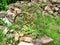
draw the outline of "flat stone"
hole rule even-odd
[[[32,42],[33,39],[30,37],[24,37],[24,41],[28,42]]]
[[[1,11],[0,14],[0,18],[4,18],[7,14],[7,12],[5,11]]]
[[[31,43],[21,42],[17,45],[33,45],[33,43]]]
[[[52,42],[53,40],[53,39],[45,35],[42,37],[41,37],[40,41],[42,44],[46,44]]]
[[[20,41],[29,42],[30,43],[34,40],[30,37],[25,37],[27,36],[23,37],[20,37]]]
[[[14,41],[18,41],[19,39],[18,40],[19,36],[19,35],[15,30],[14,35]]]
[[[24,36],[25,35],[21,32],[18,32],[20,37]]]

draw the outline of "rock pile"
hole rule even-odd
[[[53,14],[54,13],[60,14],[60,5],[58,4],[51,4],[46,6],[45,6],[44,10],[49,12]]]
[[[45,36],[42,37],[40,39],[33,39],[32,37],[24,36],[24,34],[22,32],[19,34],[19,32],[16,32],[14,33],[14,38],[13,38],[14,40],[13,40],[14,42],[12,42],[12,44],[15,43],[15,45],[16,45],[17,42],[18,42],[18,45],[22,45],[22,44],[25,45],[26,44],[26,45],[43,45],[43,44],[46,44],[49,43],[53,41],[54,40],[45,35]],[[10,32],[11,33],[11,32]],[[22,33],[22,34],[21,33]],[[18,41],[19,41],[19,42]]]
[[[8,45],[16,45],[17,41],[18,43],[18,45],[41,45],[49,43],[53,41],[54,40],[49,37],[45,35],[43,36],[39,39],[34,39],[31,37],[23,35],[25,34],[19,31],[19,32],[13,30],[9,30],[6,28],[4,28],[3,30],[3,34],[4,32],[8,37],[9,38],[13,38],[12,43]],[[22,8],[20,4],[24,4],[24,3],[25,2],[16,2],[18,3],[8,5],[8,9],[9,8],[7,11],[1,12],[0,13],[0,17],[2,18],[3,17],[4,19],[5,16],[9,19],[13,20],[16,15],[16,11],[18,15],[21,11],[21,7]],[[60,4],[52,4],[50,1],[50,4],[46,5],[44,5],[46,6],[42,8],[44,8],[43,11],[45,11],[55,15],[60,14]],[[30,3],[26,2],[25,4],[28,5],[26,4],[28,3],[29,8],[31,5],[31,3]],[[1,29],[4,27],[0,26],[0,30]],[[47,0],[44,0],[44,2],[47,2]],[[43,0],[41,0],[41,1],[42,1]],[[55,0],[55,2],[56,2],[56,1]]]
[[[10,30],[7,28],[3,26],[0,26],[0,29],[6,28],[3,30],[4,35],[5,34],[6,35],[8,39],[6,40],[11,39],[12,39],[9,43],[8,41],[9,45],[17,45],[15,44],[22,45],[40,45],[47,44],[54,41],[53,40],[53,39],[45,35],[38,39],[34,39],[30,36],[27,36],[23,33],[19,31],[18,32],[14,30]],[[2,27],[4,28],[1,28]]]
[[[40,4],[43,4],[44,2],[44,6],[40,7],[42,6],[39,7],[44,11],[41,12],[44,12],[54,16],[54,17],[58,17],[58,14],[60,14],[60,0],[30,0],[35,3],[36,1],[36,3],[40,2]]]
[[[42,11],[46,11],[44,12],[47,13],[55,17],[59,17],[58,14],[60,14],[60,0],[48,0],[47,2],[47,0],[44,2],[44,0],[43,1],[45,4],[43,7],[44,8],[40,8],[44,10]],[[43,3],[42,2],[42,4],[43,4]]]

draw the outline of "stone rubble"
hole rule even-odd
[[[22,6],[19,4],[25,4],[29,7],[31,7],[32,3],[33,2],[28,2],[20,1],[22,2],[17,1],[16,3],[11,4],[7,6],[8,8],[8,10],[6,11],[1,11],[0,13],[0,17],[4,17],[7,16],[9,20],[12,19],[10,20],[14,19],[14,17],[17,11],[17,13],[20,13],[21,11]],[[44,10],[42,11],[46,11],[48,14],[48,12],[52,14],[54,14],[55,13],[57,14],[55,15],[60,14],[60,5],[58,3],[56,4],[57,3],[52,4],[52,2],[56,2],[60,2],[60,0],[50,0],[53,1],[48,3],[50,4],[46,4],[45,7],[41,8]],[[46,3],[48,0],[37,0],[41,2],[44,1]],[[34,1],[36,0],[33,0]],[[43,8],[44,8],[45,9],[43,9]],[[58,13],[56,13],[56,12],[57,12]],[[31,0],[31,1],[32,1],[32,0]]]

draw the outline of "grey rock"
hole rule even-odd
[[[41,45],[40,40],[39,39],[35,39],[32,41],[34,45]]]
[[[53,41],[53,39],[45,35],[41,37],[40,42],[41,44],[45,44],[49,43]]]
[[[5,11],[1,11],[0,14],[0,18],[4,18],[7,14],[7,12]]]

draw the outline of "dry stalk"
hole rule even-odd
[[[16,11],[15,16],[13,21],[15,24],[17,16],[21,15],[19,14],[27,15],[31,18],[33,18],[33,15],[27,12],[21,12],[17,14],[17,13]]]

